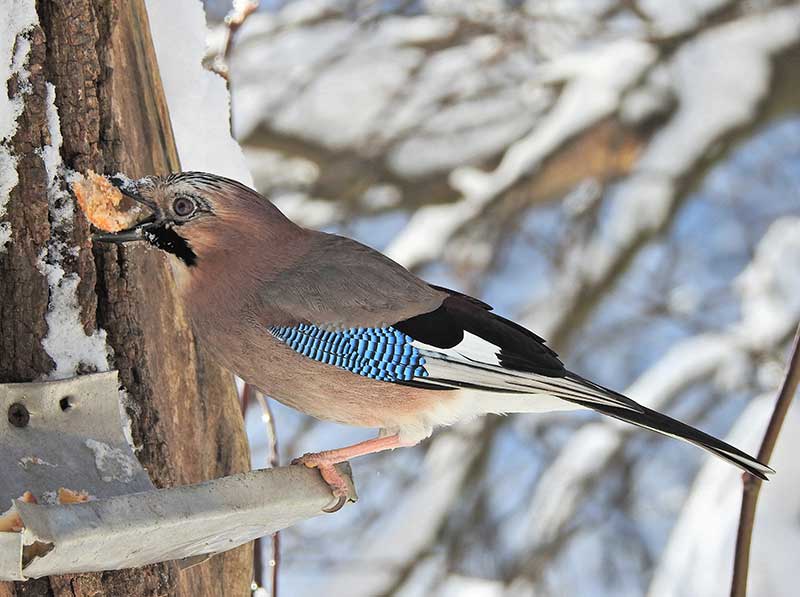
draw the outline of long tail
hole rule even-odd
[[[757,477],[766,480],[766,475],[775,471],[756,459],[718,439],[676,420],[640,405],[626,396],[601,386],[567,370],[554,351],[547,346],[542,338],[518,324],[492,313],[488,305],[455,292],[444,290],[451,294],[436,311],[403,322],[403,331],[411,336],[424,359],[426,375],[420,379],[432,387],[471,388],[488,392],[485,404],[472,404],[473,412],[521,412],[538,409],[544,395],[561,404],[565,402],[586,407],[623,421],[695,444]],[[502,393],[512,399],[503,401]]]
[[[677,420],[643,406],[623,395],[568,371],[562,376],[549,376],[528,372],[510,370],[499,365],[469,358],[461,354],[456,355],[425,350],[431,375],[425,381],[439,386],[471,388],[497,393],[548,395],[598,412],[625,422],[694,444],[751,474],[763,480],[775,471],[753,457],[721,440]],[[503,409],[494,407],[492,411],[497,412]],[[536,396],[531,396],[531,400],[536,400]],[[507,412],[516,411],[512,407]]]
[[[646,429],[691,443],[763,480],[768,480],[767,475],[775,473],[773,469],[744,452],[719,439],[668,416],[637,404],[640,409],[634,410],[629,408],[630,399],[568,371],[567,377],[597,391],[600,391],[609,396],[616,396],[624,399],[623,406],[616,406],[595,402],[590,404],[581,398],[566,398],[567,400],[581,404],[601,413]]]

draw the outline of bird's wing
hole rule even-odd
[[[437,309],[448,294],[432,287],[386,256],[360,243],[340,236],[309,231],[309,241],[292,266],[281,271],[265,283],[252,310],[268,325],[312,324],[325,330],[344,330],[357,327],[387,327],[398,321]]]
[[[544,340],[520,325],[492,313],[489,306],[464,295],[450,291],[450,295],[438,309],[394,325],[414,338],[412,345],[419,349],[425,373],[425,383],[536,395],[547,394],[588,408],[631,424],[692,443],[762,479],[773,470],[746,453],[710,435],[665,415],[642,406],[624,395],[594,383],[566,369],[553,351],[545,345]]]
[[[292,267],[283,271],[266,285],[257,312],[266,317],[264,322],[272,334],[305,356],[383,381],[411,383],[439,389],[471,388],[523,394],[539,393],[587,404],[599,404],[638,410],[640,406],[623,396],[570,376],[554,351],[547,347],[544,340],[529,330],[491,312],[490,306],[474,298],[426,283],[398,264],[376,251],[352,240],[334,235],[313,233],[311,242]]]
[[[602,405],[638,411],[642,408],[633,401],[624,396],[601,387],[570,373],[553,350],[546,345],[545,340],[526,328],[492,312],[490,306],[471,297],[452,291],[440,289],[448,294],[438,309],[396,323],[394,327],[414,338],[412,344],[425,360],[426,383],[450,387],[472,388],[495,392],[506,392],[524,394],[547,394],[586,406]]]
[[[304,356],[380,381],[415,385],[435,389],[467,388],[521,394],[554,396],[638,426],[691,442],[763,479],[773,470],[737,448],[665,415],[646,408],[623,395],[569,372],[543,339],[523,327],[492,312],[490,306],[466,295],[429,285],[383,255],[348,239],[328,235],[316,250],[307,252],[297,267],[273,281],[272,302],[273,321],[268,325],[270,333]]]

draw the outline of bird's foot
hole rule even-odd
[[[309,453],[292,461],[292,465],[303,465],[309,468],[314,468],[318,469],[323,479],[328,485],[334,498],[336,498],[336,503],[329,507],[323,508],[323,512],[332,513],[341,509],[351,496],[350,486],[346,479],[338,470],[332,462],[324,454],[314,453]]]
[[[335,467],[336,463],[341,463],[353,458],[399,447],[414,445],[400,441],[399,434],[395,434],[364,441],[354,445],[342,448],[315,453],[310,453],[294,460],[291,464],[301,464],[310,468],[317,468],[325,481],[329,486],[333,494],[337,498],[337,502],[333,507],[323,510],[327,512],[334,512],[340,509],[352,495],[348,482]]]

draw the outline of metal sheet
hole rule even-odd
[[[18,510],[25,528],[24,533],[0,533],[0,580],[17,580],[54,574],[120,569],[220,552],[318,515],[333,502],[329,489],[317,471],[298,466],[250,472],[183,487],[156,490],[136,458],[123,433],[116,371],[53,382],[0,385],[0,513],[12,505]],[[63,505],[55,504],[55,491],[60,487],[89,492],[94,501]],[[29,491],[39,498],[38,505],[14,499]],[[350,478],[349,465],[339,468]],[[352,502],[356,499],[355,490],[351,487]],[[40,548],[34,558],[31,547]]]
[[[23,569],[26,577],[39,577],[57,573],[94,571],[135,567],[151,563],[224,551],[322,513],[322,509],[331,505],[332,494],[317,472],[300,465],[245,473],[189,486],[115,497],[81,504],[46,506],[18,502],[17,506],[25,525],[26,545],[34,540],[54,544],[51,552],[34,559]],[[340,469],[349,476],[349,466]]]
[[[10,533],[2,532],[0,535],[0,580],[25,580],[22,571],[21,563],[22,557],[22,537],[20,533]]]
[[[86,491],[99,498],[154,489],[151,481],[135,456],[124,435],[120,413],[117,371],[58,381],[37,383],[0,384],[0,470],[2,474],[0,485],[0,513],[9,508],[13,500],[30,490],[41,501],[55,501],[55,493],[59,487]],[[9,421],[11,405],[22,405],[16,409],[27,412],[28,423],[20,428]]]

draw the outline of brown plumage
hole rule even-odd
[[[303,462],[320,469],[339,497],[344,490],[331,465],[343,459],[377,450],[413,444],[428,436],[436,426],[481,414],[586,407],[622,420],[694,443],[763,479],[772,470],[734,447],[568,371],[544,340],[522,326],[493,314],[489,305],[465,295],[428,284],[383,255],[353,240],[298,227],[255,191],[233,181],[203,173],[183,173],[121,185],[122,191],[152,209],[153,217],[131,230],[97,238],[111,241],[146,240],[169,254],[182,300],[201,344],[223,365],[265,393],[309,415],[348,424],[381,428],[390,439],[371,440],[358,446],[304,457]]]

